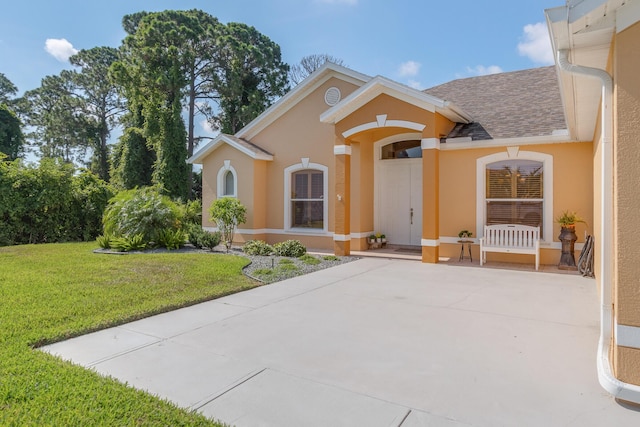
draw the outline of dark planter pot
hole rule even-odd
[[[567,227],[561,227],[561,232],[558,238],[561,242],[562,246],[561,257],[558,266],[559,269],[568,270],[577,270],[574,254],[574,248],[577,237],[575,231],[575,226],[571,226]]]

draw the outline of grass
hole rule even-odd
[[[254,287],[256,283],[243,276],[240,269],[249,262],[243,258],[229,255],[164,253],[156,254],[105,255],[92,253],[96,243],[29,245],[0,248],[0,425],[31,426],[91,425],[144,426],[204,426],[219,425],[198,414],[183,410],[170,403],[44,353],[33,350],[34,346],[49,343]]]
[[[306,264],[309,265],[317,265],[321,263],[321,260],[309,254],[304,254],[298,258]]]

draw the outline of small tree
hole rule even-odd
[[[222,238],[228,253],[232,244],[235,227],[239,224],[246,222],[246,208],[238,199],[230,197],[224,197],[216,200],[211,204],[209,211],[211,216],[211,220],[215,222],[222,234]]]

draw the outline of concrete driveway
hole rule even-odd
[[[598,332],[596,281],[581,276],[420,263],[414,261],[369,258],[365,259],[48,346],[44,350],[173,401],[235,426],[592,426],[640,426],[640,413],[616,403],[597,384],[595,357]]]

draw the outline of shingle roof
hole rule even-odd
[[[257,154],[265,154],[271,156],[274,155],[257,145],[242,138],[239,138],[233,135],[225,134],[225,138],[226,137],[231,140],[244,147],[248,150]]]
[[[441,85],[426,89],[426,93],[451,102],[458,106],[473,117],[475,123],[456,126],[448,137],[470,137],[474,140],[511,138],[551,135],[553,131],[567,128],[555,67],[545,67],[455,80]]]

